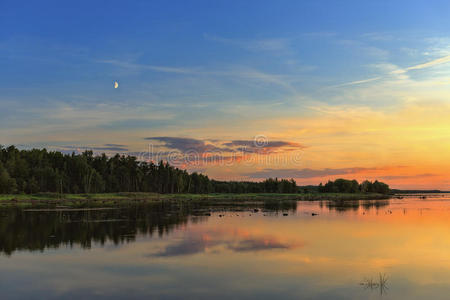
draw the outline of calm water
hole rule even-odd
[[[208,299],[212,298],[255,299],[450,299],[450,195],[435,195],[426,199],[411,197],[381,202],[359,201],[344,206],[325,202],[301,202],[285,207],[257,207],[235,208],[183,207],[158,205],[91,211],[42,211],[0,210],[0,290],[2,299],[43,298],[113,298]]]

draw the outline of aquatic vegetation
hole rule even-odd
[[[375,278],[377,279],[371,278],[366,278],[359,284],[365,288],[363,289],[375,290],[379,290],[380,294],[382,295],[386,293],[388,289],[387,283],[388,279],[388,278],[385,273],[380,273],[378,277]]]

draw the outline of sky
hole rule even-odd
[[[171,164],[223,180],[261,180],[268,177],[293,178],[300,184],[315,184],[338,178],[380,180],[395,188],[424,189],[450,189],[450,24],[448,1],[113,1],[16,1],[0,0],[0,145],[17,145],[20,149],[43,148],[71,153],[91,149],[96,153],[136,155],[140,159],[150,161],[168,160]]]

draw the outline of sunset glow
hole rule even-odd
[[[179,166],[192,171],[201,171],[214,179],[258,181],[268,177],[293,178],[300,184],[316,184],[341,177],[360,180],[383,180],[393,188],[412,189],[448,189],[450,182],[450,50],[448,3],[441,1],[434,5],[404,1],[385,1],[373,3],[320,1],[312,3],[295,2],[263,5],[230,3],[225,6],[209,7],[206,18],[200,2],[195,5],[181,2],[174,6],[143,2],[135,5],[96,5],[75,15],[77,4],[34,3],[20,9],[12,2],[0,4],[0,62],[3,70],[0,74],[0,145],[17,145],[20,149],[43,148],[71,153],[91,149],[96,153],[136,155],[142,159],[155,160],[148,152],[166,153],[157,158],[170,161],[169,153],[176,152]],[[257,136],[266,138],[268,143],[255,150],[252,144]],[[190,154],[202,157],[201,161],[186,159]],[[98,24],[98,14],[106,18]],[[125,15],[134,15],[131,22]]]

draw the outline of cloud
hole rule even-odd
[[[191,138],[171,137],[147,137],[146,140],[152,140],[162,142],[166,148],[177,150],[182,153],[193,152],[200,153],[198,154],[219,152],[224,153],[230,153],[241,152],[248,153],[269,154],[278,151],[282,151],[286,152],[305,148],[304,146],[298,143],[285,141],[264,141],[260,142],[253,140],[235,140],[231,141],[211,140],[203,140]]]
[[[423,69],[450,62],[450,55],[449,55],[424,63],[420,64],[407,68],[406,67],[406,71],[412,70],[416,70]]]
[[[271,152],[271,153],[275,152],[279,150],[284,152],[302,149],[306,147],[298,143],[283,141],[268,141],[270,140],[260,142],[253,140],[236,140],[224,143],[224,145],[231,147],[236,147],[237,150],[247,153],[267,153]]]
[[[178,150],[183,153],[190,152],[194,151],[198,153],[213,152],[234,152],[234,150],[230,148],[217,147],[212,144],[207,143],[205,140],[201,140],[192,138],[168,137],[147,137],[146,140],[152,140],[162,142],[164,146],[170,149],[174,149]]]
[[[284,51],[289,49],[291,40],[287,38],[277,38],[255,39],[234,39],[221,37],[216,35],[204,34],[204,37],[206,40],[218,42],[225,44],[239,47],[247,50],[254,51]]]
[[[160,128],[165,127],[169,125],[173,125],[175,122],[174,120],[164,119],[157,119],[153,118],[149,119],[143,118],[131,118],[129,119],[106,121],[102,124],[98,125],[98,128],[111,129],[116,130],[120,130],[143,129],[149,129]]]
[[[368,33],[362,34],[362,37],[373,41],[378,41],[387,42],[392,41],[397,39],[395,36],[389,33],[379,32],[370,32]]]
[[[409,71],[426,69],[432,67],[448,63],[450,62],[450,55],[446,55],[448,56],[441,57],[428,62],[419,64],[406,68],[402,68],[396,65],[388,63],[383,63],[371,65],[379,70],[387,72],[384,76],[379,76],[371,78],[353,81],[337,85],[331,86],[331,88],[348,86],[362,84],[371,82],[381,80],[387,77],[391,77],[393,76],[400,80],[410,79],[406,73],[410,72]]]
[[[227,165],[246,163],[254,163],[258,157],[256,155],[267,157],[271,155],[286,155],[293,151],[303,150],[305,147],[297,143],[285,141],[272,141],[258,145],[254,140],[241,140],[225,141],[216,139],[212,140],[177,137],[148,137],[144,140],[151,141],[155,141],[155,144],[150,144],[149,152],[135,153],[139,160],[150,161],[166,161],[175,166],[192,171],[192,168],[197,168],[206,165],[214,166],[218,165],[222,166]]]
[[[292,142],[280,141],[267,141],[267,144],[263,147],[271,148],[275,148],[287,146],[304,147],[300,145],[300,144]],[[243,146],[252,147],[256,144],[255,140],[235,140],[224,144],[230,146]]]
[[[98,60],[95,62],[113,65],[125,69],[133,71],[148,70],[158,72],[179,74],[182,75],[207,76],[209,77],[214,76],[218,77],[241,78],[253,80],[277,85],[286,89],[294,93],[296,92],[284,76],[263,72],[252,68],[240,66],[222,70],[206,70],[200,67],[196,68],[190,68],[172,67],[141,64],[113,59],[108,59],[104,60]]]
[[[448,63],[450,62],[450,54],[446,56],[442,57],[429,61],[425,63],[418,64],[413,66],[402,69],[397,67],[397,69],[391,71],[390,73],[396,75],[403,74],[408,72],[412,70],[420,70],[425,69],[436,66]]]
[[[380,179],[387,180],[396,180],[401,179],[399,180],[406,179],[423,178],[439,176],[439,175],[436,174],[426,173],[425,174],[407,175],[395,175],[381,176]]]
[[[111,59],[107,60],[97,60],[98,64],[99,63],[109,64],[128,69],[136,69],[134,70],[145,69],[160,72],[168,73],[187,74],[195,74],[199,72],[197,71],[192,69],[161,66],[150,65],[144,64],[139,64]]]
[[[286,81],[284,77],[280,75],[265,73],[257,70],[246,68],[240,68],[231,73],[227,76],[237,76],[243,78],[250,79],[277,85],[283,87],[288,90],[294,93],[296,92],[294,88],[290,85],[290,83]]]
[[[370,82],[376,81],[382,78],[383,77],[375,77],[371,78],[362,80],[353,81],[337,85],[331,87],[342,87],[346,86],[362,84]]]
[[[115,152],[126,152],[129,150],[125,145],[113,144],[106,144],[102,146],[70,146],[72,145],[66,146],[60,146],[65,150],[76,150],[79,152],[81,152],[85,150],[102,151]]]
[[[137,153],[136,155],[140,160],[151,161],[167,161],[172,165],[193,171],[197,168],[206,165],[228,165],[242,160],[242,153],[238,153],[238,149],[233,148],[226,146],[223,142],[216,140],[203,140],[191,138],[171,137],[148,137],[144,140],[151,141],[155,141],[159,144],[154,145],[150,143],[150,151],[148,152]]]
[[[126,147],[126,145],[118,144],[104,144],[104,146],[111,147]]]
[[[330,176],[341,175],[353,174],[357,173],[375,171],[380,169],[378,168],[368,168],[357,167],[353,168],[348,168],[332,169],[328,168],[324,169],[286,169],[272,169],[268,168],[261,171],[251,172],[244,175],[251,178],[258,179],[273,177],[284,178],[309,178]]]

